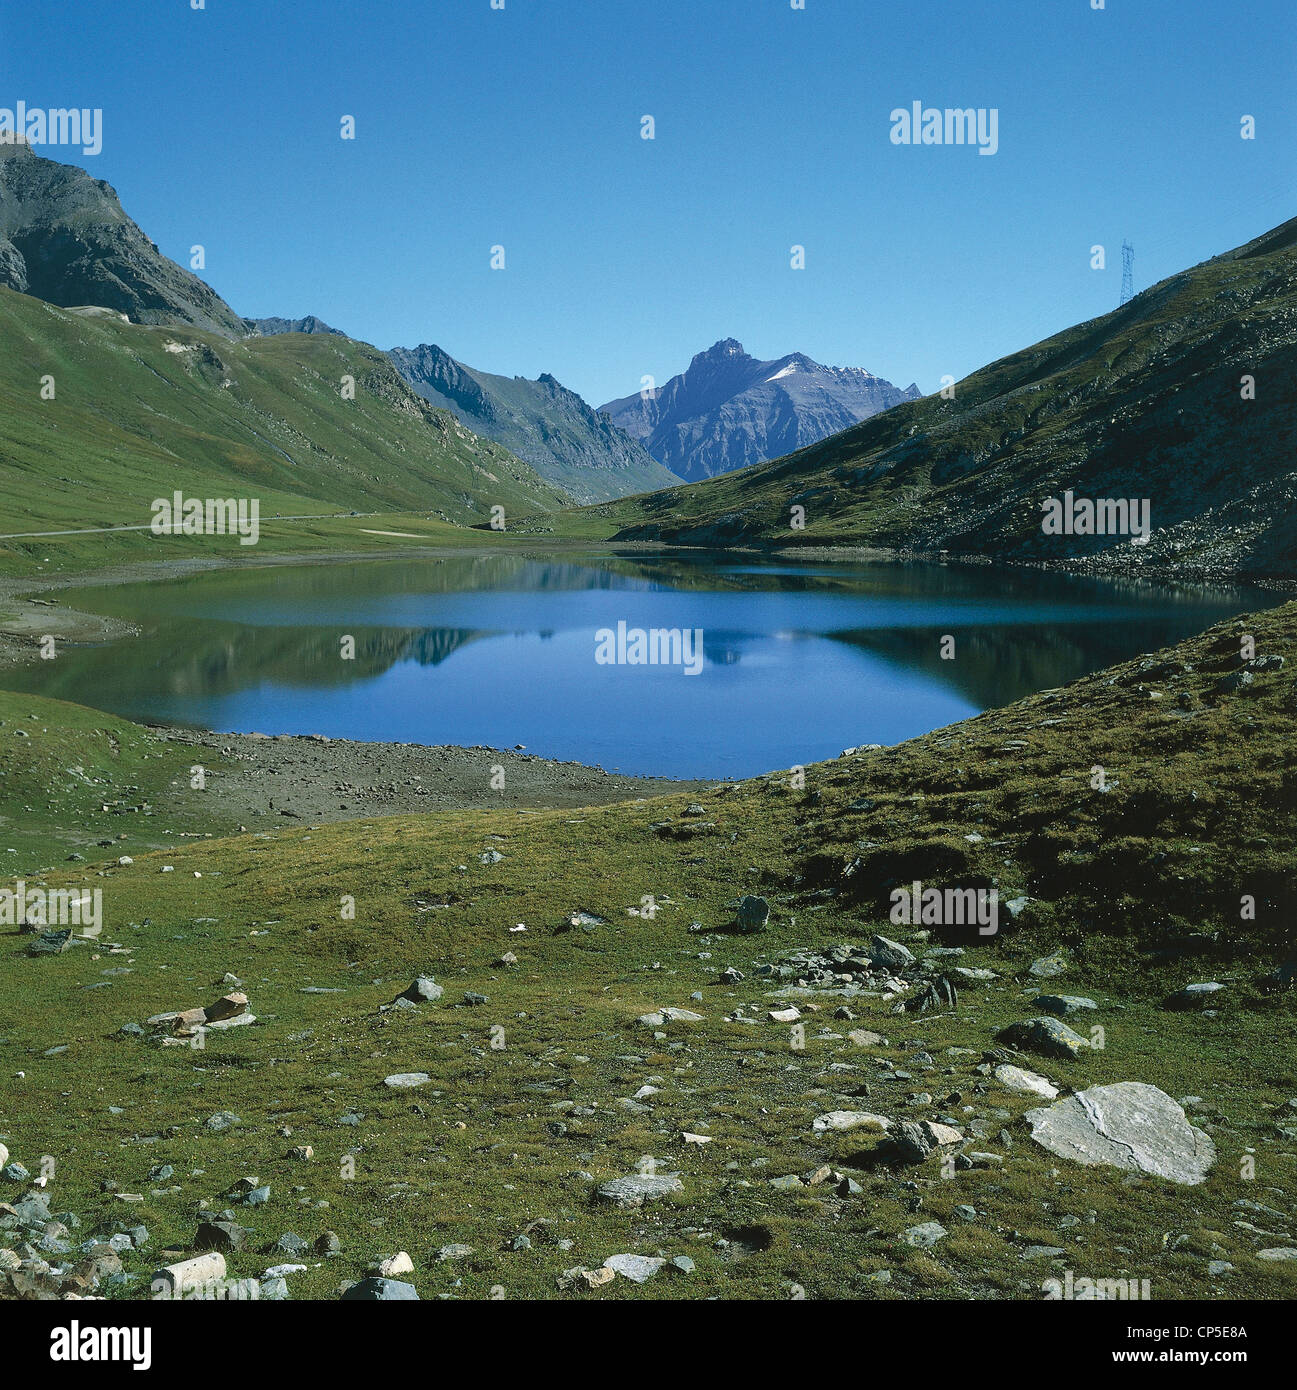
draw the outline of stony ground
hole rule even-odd
[[[1149,1280],[1152,1298],[1291,1298],[1297,1266],[1297,1070],[1289,960],[1297,793],[1291,750],[1296,604],[897,747],[853,750],[832,763],[681,795],[581,809],[463,811],[266,828],[124,857],[117,848],[33,881],[103,890],[103,931],[45,955],[34,934],[7,927],[2,962],[8,1205],[0,1214],[10,1292],[147,1297],[154,1269],[212,1247],[233,1279],[262,1279],[267,1295],[578,1298],[1046,1298],[1052,1280]],[[1005,907],[992,937],[889,921],[889,889],[912,880],[997,888]],[[1078,1141],[1076,1109],[1099,1115],[1132,1162],[1084,1164],[1056,1149]],[[1138,1163],[1123,1135],[1142,1115],[1160,1140]],[[112,733],[129,757],[130,729]]]

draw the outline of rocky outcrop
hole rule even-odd
[[[167,258],[123,210],[113,187],[81,169],[43,158],[24,143],[0,142],[0,285],[63,307],[100,306],[124,314],[134,323],[191,326],[231,336],[243,337],[248,329],[226,302],[194,274]]]

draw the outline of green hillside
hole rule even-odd
[[[1291,575],[1297,555],[1297,219],[1240,248],[1159,283],[1119,309],[989,365],[956,384],[952,400],[937,394],[895,407],[817,445],[730,476],[591,509],[591,520],[537,520],[536,530],[611,531],[620,539],[663,539],[694,545],[843,543],[1039,560],[1070,558],[1100,569],[1202,566]],[[1069,488],[1079,497],[1149,499],[1153,535],[1138,549],[1119,536],[1043,535],[1041,503]],[[805,527],[792,526],[795,506],[805,508]],[[1253,380],[1255,399],[1244,399],[1245,377]]]
[[[431,408],[406,386],[382,352],[336,335],[292,335],[231,340],[193,329],[125,323],[116,315],[66,310],[0,288],[0,534],[93,527],[149,525],[152,499],[180,490],[188,497],[259,497],[263,524],[276,517],[337,512],[416,512],[433,519],[463,524],[486,520],[497,503],[510,515],[558,506],[568,498],[500,446],[472,435],[446,412]],[[141,531],[129,549],[141,555],[159,553],[151,533]],[[51,542],[8,542],[11,552],[48,552]],[[54,399],[42,399],[42,378],[53,378]],[[354,399],[343,399],[344,377],[354,381]]]

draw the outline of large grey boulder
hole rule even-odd
[[[1091,1087],[1048,1106],[1026,1112],[1033,1140],[1055,1155],[1087,1165],[1104,1164],[1161,1177],[1187,1185],[1201,1184],[1217,1156],[1210,1136],[1190,1124],[1181,1105],[1156,1087],[1145,1083],[1123,1082]]]
[[[1054,1017],[1042,1016],[1010,1025],[997,1035],[999,1040],[1051,1057],[1064,1058],[1074,1058],[1090,1046],[1088,1041]]]
[[[896,973],[902,971],[916,962],[915,956],[902,944],[881,935],[874,935],[867,949],[867,956],[874,966]]]
[[[766,899],[760,896],[748,895],[742,898],[736,914],[736,929],[743,934],[751,934],[765,930],[770,916],[770,908]]]
[[[682,1191],[684,1186],[677,1176],[668,1174],[658,1175],[645,1175],[641,1174],[614,1179],[602,1184],[597,1190],[598,1199],[624,1209],[639,1208],[647,1202],[660,1200],[670,1194]]]

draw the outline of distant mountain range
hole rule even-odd
[[[857,544],[1036,561],[1063,560],[1099,571],[1150,572],[1163,568],[1291,574],[1297,563],[1297,218],[1242,246],[1152,286],[1112,313],[1076,326],[971,373],[944,399],[940,393],[914,400],[799,452],[745,472],[614,504],[607,511],[622,522],[617,539],[664,540],[711,547],[733,545]],[[1152,533],[1138,546],[1126,534],[1045,533],[1042,507],[1070,491],[1078,499],[1147,499]],[[804,527],[790,526],[793,506],[804,509]]]
[[[660,464],[637,442],[548,373],[536,380],[495,375],[467,367],[435,345],[423,344],[413,349],[393,348],[388,355],[411,387],[432,404],[450,411],[470,430],[499,442],[545,477],[583,502],[594,502],[673,485],[680,479]]]
[[[733,338],[720,341],[693,358],[687,370],[655,389],[609,402],[598,408],[672,472],[692,482],[775,458],[822,440],[899,403],[920,397],[916,384],[903,390],[863,369],[827,367],[798,352],[770,361],[758,361]]]

